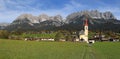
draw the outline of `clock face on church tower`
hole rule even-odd
[[[85,27],[86,30],[88,30],[88,27]]]

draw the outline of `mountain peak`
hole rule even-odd
[[[84,20],[85,18],[94,19],[108,20],[114,19],[115,20],[116,20],[115,16],[110,12],[108,11],[104,12],[100,12],[97,10],[92,10],[90,11],[86,10],[82,10],[84,11],[76,12],[75,12],[71,14],[66,17],[68,19],[65,21],[69,22],[73,22],[75,19],[79,19]]]
[[[31,14],[23,14],[17,17],[16,20],[13,21],[7,28],[7,29],[12,30],[14,30],[18,27],[19,30],[21,28],[26,30],[27,29],[34,29],[38,30],[41,29],[46,30],[55,28],[64,29],[64,30],[66,29],[70,30],[68,29],[72,30],[70,29],[79,30],[80,30],[84,24],[84,22],[86,19],[90,22],[88,22],[89,26],[92,26],[89,28],[93,28],[97,29],[98,28],[99,30],[99,26],[105,25],[107,26],[107,25],[111,25],[111,26],[113,25],[118,26],[120,23],[120,21],[116,19],[114,15],[110,12],[108,11],[104,12],[100,12],[97,10],[90,10],[92,11],[86,10],[82,10],[84,11],[75,12],[67,16],[65,22],[63,22],[63,19],[61,15],[49,16],[46,14],[42,14],[38,16],[34,16]],[[108,26],[108,28],[106,29],[109,29],[110,26]]]

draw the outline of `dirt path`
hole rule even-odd
[[[86,44],[85,49],[83,53],[83,55],[81,59],[98,59],[96,56],[95,52],[92,48],[92,46],[88,45],[87,46]]]

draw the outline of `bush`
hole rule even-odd
[[[66,30],[65,34],[66,33],[65,39],[67,40],[65,41],[72,41],[72,35],[68,32]]]
[[[59,32],[55,35],[55,41],[61,41],[59,40],[64,38],[64,37],[63,33]]]
[[[8,38],[9,34],[9,32],[5,30],[0,30],[0,38]]]

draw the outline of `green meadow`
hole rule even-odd
[[[45,42],[39,41],[41,42],[34,41],[30,41],[14,40],[0,39],[0,59],[120,59],[120,42],[98,42],[92,45],[86,44],[88,43],[72,42]]]

